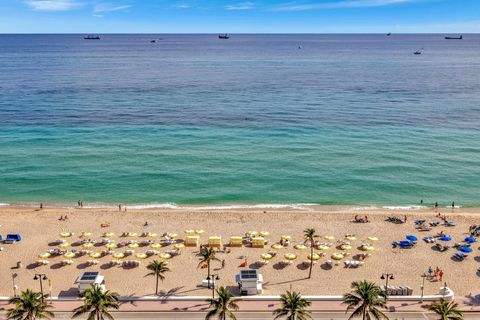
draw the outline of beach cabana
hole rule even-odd
[[[20,234],[7,234],[6,238],[4,242],[4,243],[9,244],[19,241],[22,239]]]
[[[221,244],[222,238],[219,236],[208,237],[208,246],[211,247],[221,248]]]
[[[199,243],[199,236],[187,236],[185,239],[184,243],[186,247],[198,247]]]
[[[262,237],[255,237],[254,239],[253,237],[251,244],[252,244],[252,248],[264,248],[265,246],[265,239]]]
[[[238,236],[233,236],[229,238],[231,239],[230,240],[229,245],[231,247],[242,247],[243,245],[243,241],[242,237]]]

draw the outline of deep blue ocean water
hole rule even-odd
[[[181,204],[272,204],[307,203],[353,205],[406,205],[439,201],[444,206],[454,201],[462,206],[480,206],[480,35],[465,35],[463,40],[444,40],[444,35],[394,35],[234,35],[228,40],[219,40],[216,35],[101,35],[101,40],[83,40],[83,35],[0,35],[0,202],[68,204],[81,199],[86,203],[107,204],[121,203],[134,204],[174,203]],[[418,49],[424,54],[412,55]]]

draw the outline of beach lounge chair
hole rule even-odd
[[[435,243],[435,239],[431,236],[426,236],[422,239],[427,243]]]
[[[3,241],[3,239],[1,235],[0,236],[0,241]]]
[[[21,235],[19,234],[7,234],[6,238],[4,242],[4,243],[9,244],[16,243],[14,242],[21,241]]]
[[[452,256],[456,259],[460,261],[462,261],[468,257],[469,256],[463,253],[456,253]]]

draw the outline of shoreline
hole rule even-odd
[[[183,211],[187,210],[196,211],[215,211],[258,210],[298,211],[319,212],[332,212],[336,211],[340,212],[371,211],[389,211],[414,212],[447,210],[467,212],[480,211],[480,206],[456,206],[453,208],[450,206],[440,206],[437,208],[431,205],[422,205],[418,204],[406,205],[375,205],[335,204],[331,205],[311,203],[292,203],[288,204],[276,203],[245,204],[239,203],[209,204],[180,204],[166,203],[134,204],[121,203],[122,209],[135,210],[162,210]],[[85,210],[110,209],[117,210],[119,204],[87,204],[80,208],[77,204],[70,205],[62,203],[58,204],[45,202],[42,209],[74,209]],[[39,209],[40,203],[0,203],[0,209],[6,208],[23,209]]]

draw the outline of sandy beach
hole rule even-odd
[[[105,277],[107,289],[119,292],[122,296],[133,295],[140,296],[154,294],[155,282],[153,277],[146,277],[148,262],[160,258],[156,256],[141,260],[139,268],[125,269],[120,266],[110,267],[111,255],[99,258],[99,265],[87,266],[85,262],[91,258],[87,255],[73,258],[73,265],[61,266],[62,256],[49,258],[50,264],[43,266],[35,266],[39,254],[59,247],[53,243],[60,238],[60,232],[73,232],[74,236],[64,239],[73,245],[66,250],[82,250],[82,246],[77,243],[82,232],[92,232],[91,238],[100,241],[105,232],[116,233],[112,238],[118,243],[132,238],[119,237],[124,232],[134,232],[140,235],[145,232],[163,234],[167,232],[178,234],[178,239],[184,239],[186,229],[202,229],[206,232],[200,236],[200,243],[206,243],[209,236],[221,236],[224,244],[228,243],[230,236],[242,236],[250,230],[270,231],[269,244],[263,249],[245,248],[231,248],[231,253],[218,253],[218,258],[225,261],[225,267],[220,270],[221,264],[215,261],[211,267],[221,276],[220,284],[236,290],[235,276],[239,271],[244,256],[252,267],[259,267],[254,263],[261,260],[260,255],[271,250],[270,246],[279,241],[282,235],[290,235],[292,239],[289,247],[277,250],[278,254],[267,265],[260,267],[265,283],[265,295],[279,294],[290,288],[300,291],[304,294],[341,294],[349,290],[350,283],[355,280],[367,279],[384,284],[380,277],[382,273],[393,273],[395,278],[389,284],[410,286],[416,294],[420,294],[421,276],[429,266],[438,267],[444,271],[444,280],[459,298],[475,290],[474,284],[478,282],[478,244],[472,244],[473,251],[466,260],[460,262],[451,258],[457,250],[453,248],[445,252],[439,252],[433,249],[433,245],[420,240],[427,235],[433,236],[442,231],[453,237],[452,246],[455,241],[462,242],[467,235],[468,227],[478,221],[476,215],[480,209],[429,209],[407,210],[366,209],[354,211],[347,209],[327,207],[310,211],[298,211],[275,209],[215,210],[206,211],[155,209],[130,210],[120,212],[116,209],[33,208],[29,207],[1,207],[0,212],[0,233],[4,238],[7,233],[21,233],[22,241],[12,244],[1,244],[0,270],[3,280],[0,284],[0,296],[12,295],[11,271],[17,273],[16,283],[21,291],[30,288],[39,290],[39,283],[33,279],[35,273],[45,273],[52,282],[52,292],[54,296],[76,294],[74,280],[82,272],[99,270]],[[197,248],[183,248],[181,254],[168,260],[171,271],[160,286],[162,292],[177,295],[208,295],[211,291],[197,287],[207,275],[207,270],[198,268]],[[329,269],[324,263],[333,253],[342,251],[336,248],[337,240],[345,240],[345,234],[354,234],[357,240],[350,241],[353,247],[347,260],[360,253],[366,253],[358,248],[369,236],[378,237],[379,241],[372,243],[375,249],[362,267],[345,269],[341,260],[339,265]],[[293,246],[304,242],[302,234],[305,228],[315,228],[320,236],[319,241],[329,242],[322,237],[330,235],[336,238],[332,246],[314,267],[312,278],[307,280],[308,268],[302,264],[310,250],[296,250]],[[427,232],[421,232],[415,229],[415,220],[440,221],[435,215],[439,211],[457,224],[453,227],[438,226]],[[403,240],[408,233],[417,236],[419,241],[413,249],[392,248],[391,242]],[[437,293],[443,282],[426,280],[425,293]],[[299,257],[285,268],[278,265],[285,253],[294,253]],[[406,214],[408,221],[404,224],[395,224],[385,221],[387,216],[395,216],[403,219]],[[357,223],[351,222],[356,214],[369,217],[370,223]],[[104,246],[95,245],[91,250],[98,252],[105,250]],[[174,248],[171,244],[157,250],[164,252]],[[135,253],[142,253],[152,248],[138,247]],[[59,216],[68,215],[68,221],[60,221]],[[103,222],[109,222],[111,227],[101,228]],[[19,260],[23,268],[13,269]],[[124,252],[126,248],[116,248],[116,252]],[[156,242],[161,242],[162,238],[151,238]],[[148,238],[136,237],[139,242]],[[143,226],[147,220],[150,226]]]

